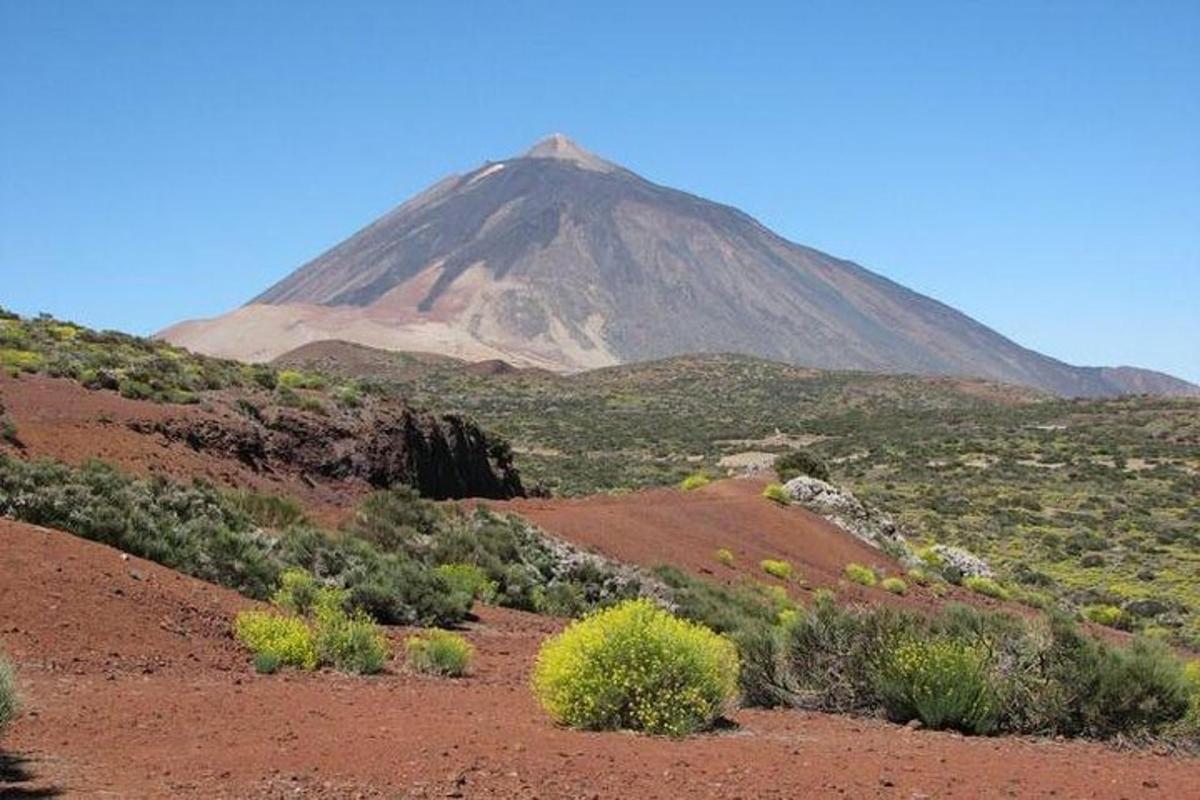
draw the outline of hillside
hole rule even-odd
[[[853,263],[785,240],[739,210],[653,183],[556,135],[522,155],[449,177],[390,212],[262,292],[243,307],[213,320],[183,322],[160,333],[164,339],[200,352],[255,361],[269,360],[310,341],[340,339],[393,350],[428,351],[470,360],[502,359],[518,365],[569,371],[696,353],[742,353],[799,365],[831,369],[975,376],[1034,387],[1065,396],[1096,396],[1129,393],[1196,394],[1200,387],[1146,369],[1074,367],[1022,347],[957,311]]]
[[[506,446],[461,416],[429,413],[400,401],[313,373],[247,365],[195,355],[163,343],[112,332],[101,332],[50,318],[23,319],[0,312],[0,423],[5,427],[0,453],[50,457],[73,463],[101,457],[129,469],[186,479],[203,476],[230,486],[264,488],[318,499],[328,504],[372,490],[408,483],[431,497],[510,497],[524,492],[519,475],[512,469]]]
[[[527,695],[528,670],[540,641],[562,625],[556,619],[486,607],[464,631],[479,651],[477,673],[453,682],[406,673],[400,665],[372,679],[330,674],[256,676],[226,631],[232,614],[253,604],[233,593],[62,533],[0,520],[0,571],[12,578],[0,583],[0,644],[19,664],[29,712],[6,732],[0,770],[0,794],[10,797],[315,798],[319,800],[458,797],[663,797],[665,792],[701,798],[729,798],[733,786],[746,797],[818,795],[978,797],[1003,784],[1016,793],[1113,798],[1140,796],[1150,784],[1167,796],[1186,796],[1196,774],[1195,760],[1116,750],[1096,743],[979,738],[901,728],[884,722],[801,712],[739,711],[736,732],[675,741],[652,737],[576,733],[550,724]],[[397,645],[406,631],[388,632]]]
[[[891,512],[921,541],[958,544],[982,555],[1029,592],[1077,608],[1110,605],[1133,609],[1124,624],[1163,631],[1195,646],[1200,645],[1200,442],[1200,400],[1143,397],[1070,401],[978,380],[817,371],[737,356],[688,356],[561,376],[534,370],[501,370],[330,343],[309,346],[280,361],[374,376],[397,393],[469,414],[512,441],[515,462],[530,485],[541,483],[558,493],[579,494],[672,484],[699,470],[714,474],[769,465],[776,454],[802,447],[827,461],[834,480]]]

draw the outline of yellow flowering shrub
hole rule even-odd
[[[680,489],[684,491],[691,491],[707,485],[711,482],[709,476],[703,473],[695,473],[684,478],[680,485]]]
[[[319,600],[315,608],[314,623],[311,629],[318,662],[328,664],[341,671],[363,674],[374,674],[380,672],[386,664],[390,653],[387,639],[376,624],[361,611],[351,615],[345,614],[340,605]],[[325,595],[326,600],[333,598],[337,595]]]
[[[789,561],[781,560],[767,559],[760,562],[761,569],[768,574],[785,581],[790,579],[793,574],[793,568]]]
[[[919,720],[930,728],[951,728],[970,733],[982,734],[990,731],[996,723],[997,701],[990,684],[987,656],[980,648],[949,638],[904,638],[895,642],[884,651],[877,666],[876,677],[877,690],[889,715],[897,721]]]
[[[466,673],[474,653],[472,645],[462,636],[444,630],[431,630],[421,634],[409,637],[405,640],[407,662],[410,667],[419,672],[434,674],[450,677],[459,677]]]
[[[721,548],[717,550],[715,555],[717,560],[722,564],[726,566],[732,566],[735,560],[735,557],[732,551],[727,548]]]
[[[311,632],[305,620],[297,617],[283,616],[260,611],[244,611],[237,615],[234,625],[234,632],[237,639],[255,653],[268,653],[278,658],[279,663],[313,670],[317,664],[317,653]]]
[[[783,485],[776,483],[771,483],[762,491],[762,496],[767,499],[782,505],[786,505],[790,503],[790,499]]]
[[[993,579],[982,576],[968,576],[962,580],[962,585],[974,592],[990,597],[1001,600],[1008,600],[1011,594],[1003,586]]]
[[[908,587],[904,580],[898,577],[893,577],[884,578],[880,585],[883,589],[891,593],[901,595],[907,595]]]
[[[730,705],[737,694],[740,663],[734,644],[704,626],[675,617],[645,599],[635,599],[595,613],[573,623],[560,634],[543,643],[533,674],[533,691],[542,705],[558,723],[591,730],[626,729],[679,737],[710,726]]]
[[[850,563],[845,568],[844,573],[847,579],[853,582],[864,586],[871,587],[875,586],[878,580],[874,570],[868,567],[855,563]]]

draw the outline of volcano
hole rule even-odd
[[[244,306],[214,319],[182,322],[159,334],[174,343],[208,354],[265,362],[308,342],[335,339],[396,350],[433,352],[470,360],[500,359],[515,365],[574,371],[688,353],[732,352],[819,368],[975,376],[1030,386],[1066,396],[1101,396],[1127,393],[1198,394],[1200,387],[1150,370],[1072,366],[1023,347],[956,310],[849,261],[788,241],[737,209],[651,182],[555,133],[524,154],[443,179],[279,281]]]

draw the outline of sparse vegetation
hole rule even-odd
[[[780,579],[786,581],[791,579],[794,571],[792,564],[788,561],[780,560],[767,559],[760,562],[761,569],[768,574]]]
[[[1121,608],[1110,605],[1094,605],[1083,608],[1081,612],[1084,619],[1097,624],[1115,628],[1127,628],[1129,624],[1128,617]]]
[[[116,391],[127,398],[165,403],[197,403],[204,392],[232,388],[274,390],[278,384],[289,390],[300,389],[322,390],[330,386],[331,378],[310,371],[278,370],[267,365],[253,365],[198,355],[156,339],[149,339],[112,331],[98,331],[43,315],[32,318],[5,315],[0,321],[0,366],[14,374],[37,373],[74,380],[89,388]],[[332,380],[341,389],[355,386],[354,380]]]
[[[786,505],[790,503],[790,499],[783,485],[776,483],[772,483],[765,487],[762,493],[763,497],[771,501],[782,505]]]
[[[1090,605],[1150,604],[1157,613],[1131,619],[1132,628],[1163,627],[1175,642],[1200,647],[1200,564],[1193,558],[1200,522],[1200,480],[1194,454],[1200,439],[1200,400],[1145,397],[1062,401],[1017,388],[964,380],[813,371],[736,355],[687,356],[567,376],[530,372],[496,378],[469,372],[451,363],[420,363],[398,354],[379,357],[397,363],[394,381],[380,365],[379,385],[400,389],[415,403],[460,410],[513,442],[522,476],[564,495],[675,484],[697,470],[715,471],[720,458],[751,449],[802,448],[828,466],[831,480],[894,516],[916,544],[934,541],[966,548],[988,561],[1006,586],[1038,591],[1036,602],[1077,609]],[[775,443],[780,432],[803,443]],[[687,459],[702,454],[702,466]],[[1084,559],[1103,550],[1108,557]]]
[[[543,645],[534,670],[533,683],[538,700],[558,723],[593,730],[626,729],[680,737],[708,727],[729,707],[737,690],[739,663],[734,644],[702,626],[676,618],[646,600],[633,600],[581,619]]]
[[[845,577],[852,582],[868,587],[874,587],[878,581],[878,577],[872,568],[856,563],[851,563],[846,565],[844,572]]]
[[[891,593],[899,595],[905,595],[908,591],[908,586],[904,580],[898,577],[892,576],[883,579],[880,583],[881,588]]]
[[[732,566],[735,561],[735,557],[732,551],[726,548],[721,548],[716,551],[715,556],[718,562],[725,566]]]
[[[15,675],[12,667],[0,652],[0,733],[4,728],[16,715],[19,709],[19,701],[16,686]]]
[[[457,563],[439,565],[435,570],[447,583],[455,591],[469,595],[473,599],[488,603],[492,602],[495,598],[498,590],[498,584],[489,578],[486,572],[475,564]]]
[[[283,573],[280,587],[272,599],[290,615],[258,611],[244,611],[235,618],[234,635],[253,652],[255,671],[270,673],[285,665],[311,670],[319,666],[329,666],[342,671],[369,675],[378,672],[385,666],[388,656],[387,641],[374,623],[361,612],[347,614],[348,597],[344,590],[319,585],[315,578],[302,570],[292,569]]]
[[[706,473],[694,473],[683,479],[680,484],[681,491],[692,491],[703,487],[707,485],[711,482],[711,478]]]
[[[467,673],[474,653],[473,647],[460,635],[441,630],[431,630],[421,634],[408,637],[405,642],[406,656],[409,667],[418,672],[449,677],[461,677]]]
[[[302,618],[261,611],[243,611],[235,618],[234,631],[236,638],[256,655],[263,654],[275,659],[279,665],[286,665],[308,670],[317,667],[317,653],[309,626]]]
[[[809,609],[776,628],[753,627],[738,636],[744,661],[743,692],[749,703],[865,713],[885,711],[898,722],[917,719],[932,727],[951,727],[970,733],[1002,732],[1047,733],[1105,738],[1122,734],[1172,734],[1186,729],[1192,695],[1183,663],[1161,644],[1141,639],[1124,649],[1085,636],[1064,616],[1038,622],[951,605],[933,618],[880,607],[840,609],[829,594],[821,594]]]
[[[893,718],[902,721],[917,719],[932,728],[954,728],[968,733],[987,734],[995,725],[996,703],[986,671],[986,654],[970,644],[950,638],[913,638],[892,643],[885,651],[875,669],[879,695],[884,707]]]
[[[1010,599],[1010,593],[1000,584],[994,579],[982,576],[968,576],[962,579],[962,585],[966,588],[972,591],[995,599],[1004,600]]]
[[[780,482],[785,483],[798,476],[808,476],[825,481],[829,480],[829,471],[827,465],[820,459],[807,450],[795,450],[781,455],[776,458],[773,465]]]

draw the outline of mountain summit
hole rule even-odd
[[[398,350],[430,351],[472,360],[495,359],[559,370],[577,370],[693,352],[739,352],[808,366],[893,372],[970,375],[1038,387],[1058,394],[1092,396],[1132,392],[1195,394],[1200,387],[1147,370],[1074,367],[1022,347],[950,307],[849,262],[783,239],[741,211],[654,183],[589,152],[559,133],[536,143],[526,154],[445,178],[283,279],[241,308],[215,319],[179,323],[160,335],[199,352],[264,361],[313,340],[338,339]]]

